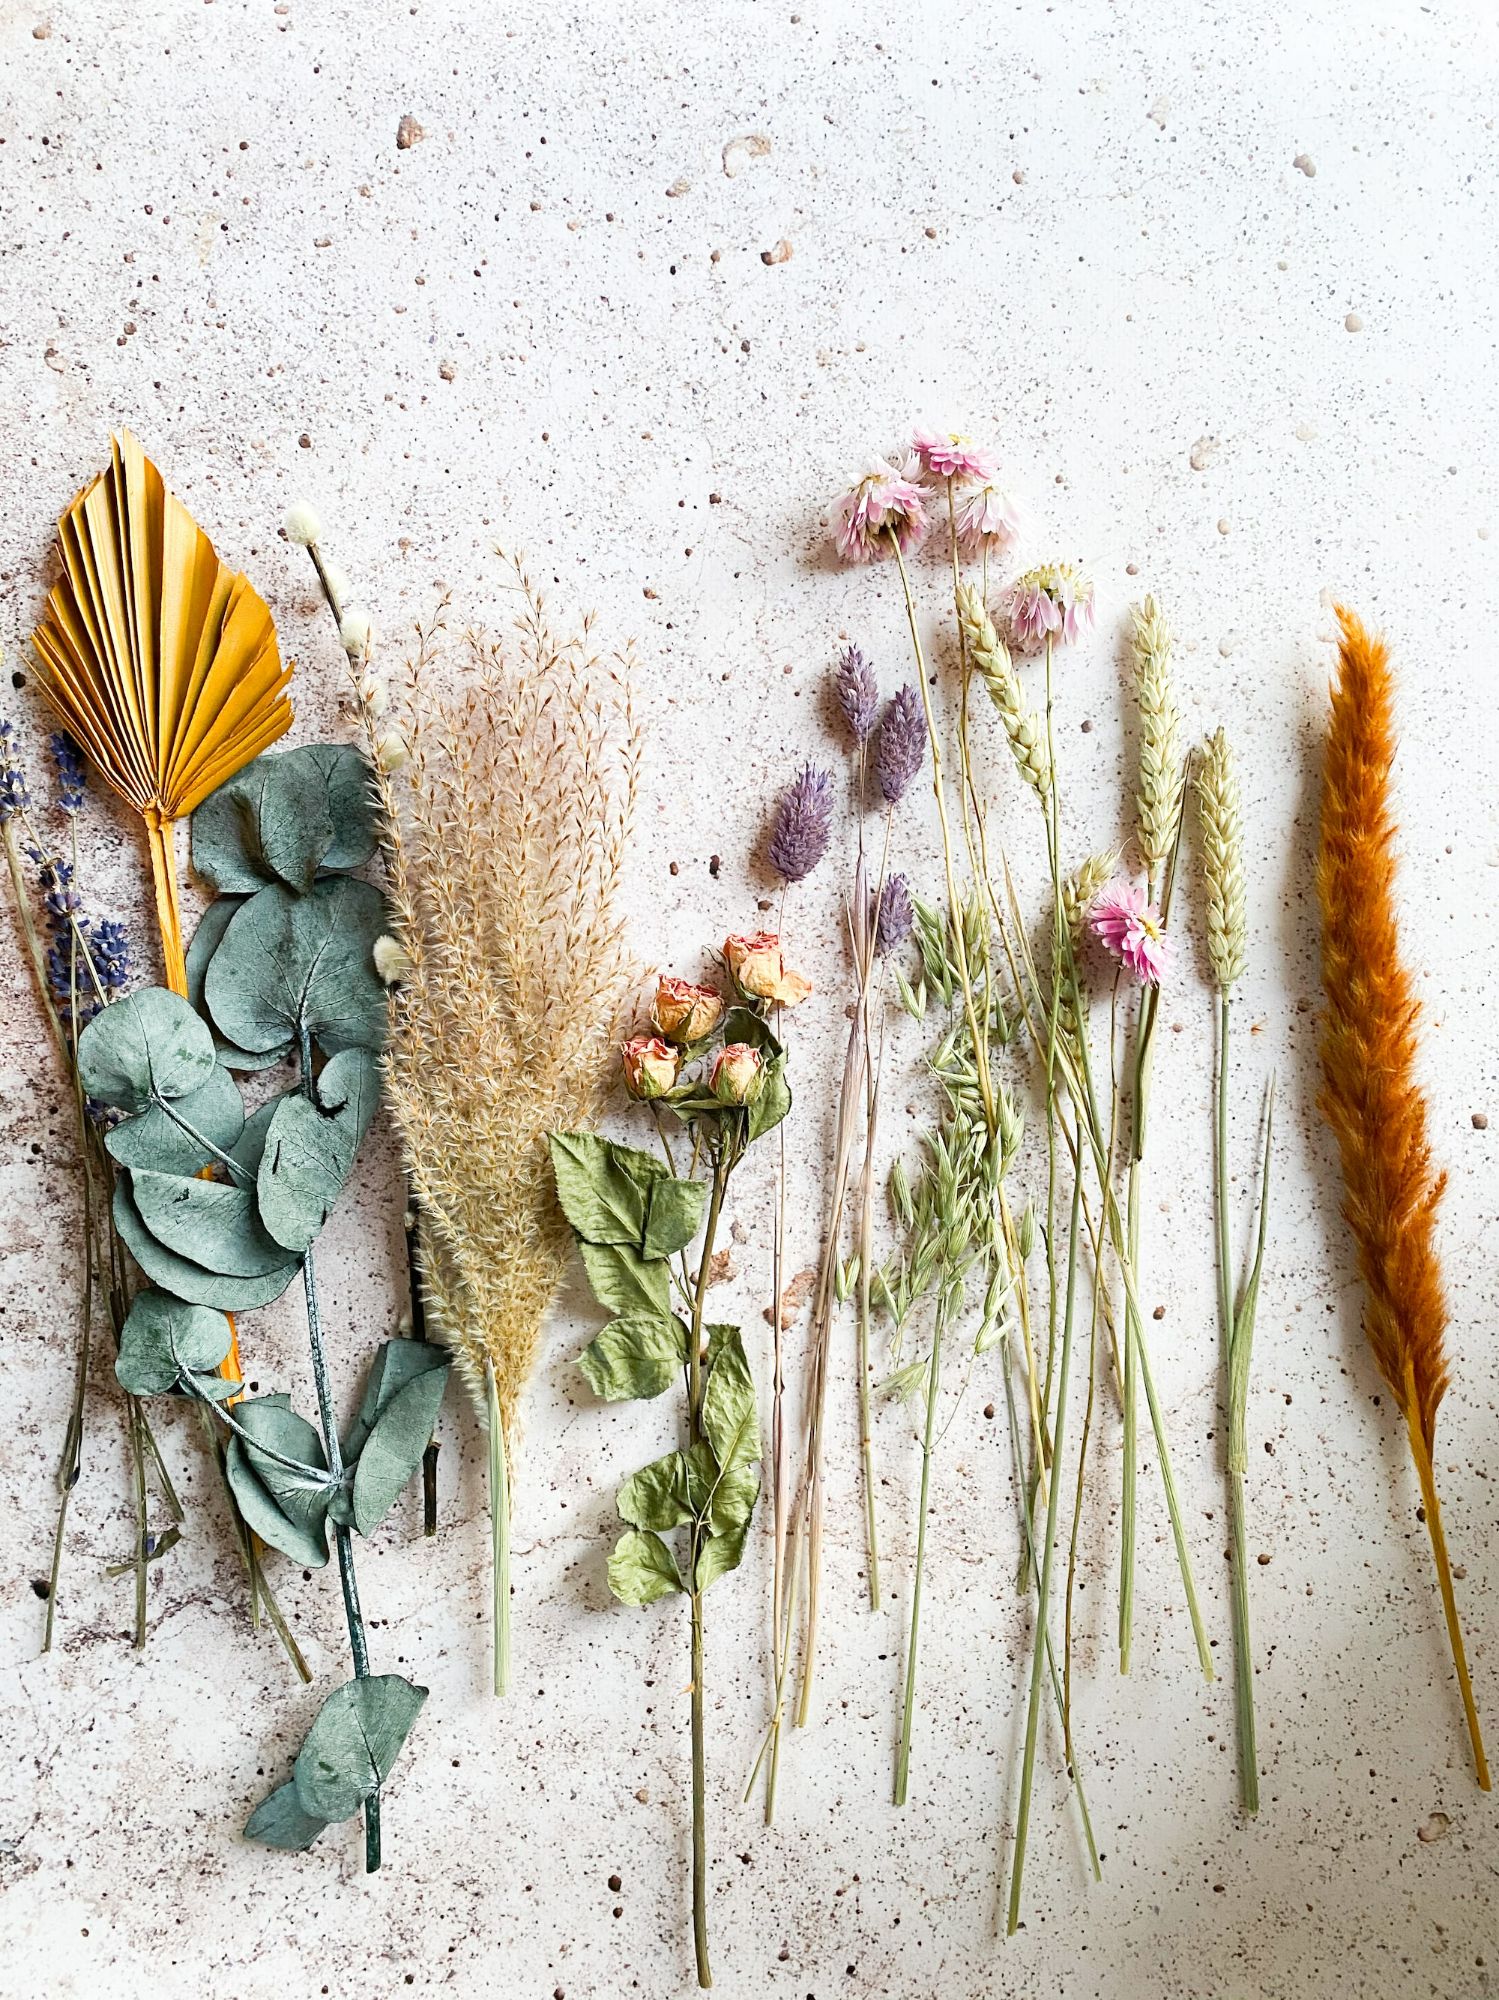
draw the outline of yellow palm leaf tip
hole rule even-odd
[[[186,980],[173,834],[175,823],[289,729],[293,713],[286,691],[292,668],[282,663],[270,611],[244,575],[231,570],[130,432],[113,438],[110,464],[85,487],[58,522],[61,573],[33,639],[42,694],[103,779],[144,821],[150,851],[167,985],[185,994]]]

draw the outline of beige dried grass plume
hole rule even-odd
[[[571,1239],[557,1206],[546,1136],[590,1123],[604,1091],[630,975],[616,899],[637,787],[640,738],[631,713],[629,652],[603,660],[588,621],[563,637],[519,563],[511,565],[521,608],[509,635],[470,632],[451,646],[442,615],[424,634],[386,717],[366,721],[387,747],[393,722],[410,752],[397,772],[381,774],[395,936],[410,962],[393,994],[386,1086],[418,1206],[422,1268],[433,1330],[445,1340],[483,1418],[497,1405],[506,1445],[513,1441],[520,1399],[537,1362],[543,1317],[559,1285]]]

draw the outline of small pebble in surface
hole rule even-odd
[[[426,137],[424,127],[408,112],[402,116],[398,123],[396,140],[397,150],[407,150]]]
[[[1351,312],[1345,316],[1344,326],[1349,333],[1357,333],[1363,330],[1364,323],[1361,316],[1355,312]]]
[[[767,266],[772,266],[789,262],[793,254],[792,246],[789,240],[782,238],[772,248],[761,252],[761,262]]]
[[[1221,657],[1229,657],[1235,649],[1239,641],[1238,633],[1232,632],[1220,639],[1218,646],[1218,651]]]
[[[1474,1129],[1479,1130],[1487,1129],[1489,1120],[1486,1113],[1479,1111],[1472,1114],[1471,1122]]]
[[[1304,153],[1299,153],[1293,163],[1294,167],[1308,178],[1315,178],[1317,170],[1310,156]]]

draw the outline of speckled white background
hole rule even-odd
[[[1251,1417],[1262,1817],[1235,1817],[1230,1686],[1194,1679],[1157,1486],[1146,1476],[1137,1672],[1121,1683],[1109,1663],[1119,1438],[1110,1413],[1089,1517],[1080,1716],[1106,1881],[1090,1886],[1047,1746],[1021,1937],[999,1936],[1028,1648],[1003,1441],[975,1385],[941,1461],[913,1803],[887,1805],[914,1468],[897,1412],[883,1415],[884,1519],[898,1608],[878,1621],[860,1610],[848,1379],[837,1385],[825,1662],[815,1727],[794,1742],[776,1829],[738,1801],[763,1716],[767,1549],[710,1602],[715,1958],[724,1994],[1235,2000],[1489,1994],[1499,1959],[1499,1810],[1473,1788],[1408,1464],[1365,1352],[1325,1141],[1310,1110],[1315,990],[1309,859],[1332,593],[1388,624],[1403,667],[1406,937],[1420,971],[1458,1367],[1438,1454],[1480,1702],[1499,1738],[1494,1149],[1499,1005],[1492,976],[1496,383],[1492,278],[1499,38],[1490,5],[1307,0],[1271,28],[1264,8],[1173,0],[544,6],[285,0],[3,0],[0,613],[13,668],[48,581],[49,522],[127,421],[230,558],[251,570],[299,661],[300,735],[335,729],[336,663],[280,511],[306,492],[389,633],[453,588],[465,615],[493,604],[497,537],[641,644],[650,763],[631,887],[640,955],[694,970],[701,948],[755,919],[763,800],[802,752],[832,752],[821,691],[837,638],[858,636],[892,684],[905,659],[889,575],[833,570],[821,527],[840,476],[924,415],[994,438],[1032,510],[1031,551],[1089,560],[1103,616],[1060,691],[1076,847],[1122,822],[1120,637],[1130,596],[1154,588],[1180,627],[1179,677],[1194,732],[1227,718],[1245,750],[1257,872],[1234,1115],[1247,1157],[1261,1075],[1279,1064],[1285,1113]],[[679,1610],[614,1607],[602,1583],[614,1483],[669,1438],[667,1409],[594,1406],[572,1366],[587,1316],[562,1318],[534,1395],[517,1513],[518,1689],[503,1709],[484,1696],[486,1549],[473,1425],[456,1403],[444,1420],[442,1535],[424,1546],[407,1499],[361,1559],[375,1654],[433,1689],[387,1800],[387,1870],[366,1881],[351,1829],[299,1860],[243,1846],[237,1825],[284,1765],[317,1700],[245,1626],[219,1511],[186,1422],[162,1420],[192,1503],[189,1539],[153,1572],[149,1652],[129,1650],[123,1449],[102,1375],[70,1540],[56,1652],[38,1659],[46,1550],[77,1300],[68,1127],[10,944],[0,959],[0,1478],[3,1488],[0,1990],[63,1996],[666,1995],[686,1987],[685,1632]],[[1208,1616],[1227,1660],[1208,1205],[1209,1013],[1189,949],[1159,1065],[1146,1283]],[[793,1270],[815,1256],[811,1211],[842,1018],[834,868],[793,901],[788,928],[820,991],[797,1021]],[[325,1241],[343,1382],[395,1312],[391,1159],[376,1147]],[[327,1685],[342,1669],[336,1590],[283,1567],[281,1589]],[[244,1328],[253,1377],[306,1390],[297,1310],[286,1300]],[[745,1169],[736,1308],[763,1341],[765,1169]],[[107,812],[90,836],[101,899],[129,912],[140,885],[133,844]],[[1036,891],[1034,831],[996,759],[997,827]],[[917,876],[932,879],[921,811],[903,835]],[[892,1145],[920,1094],[890,1090]]]

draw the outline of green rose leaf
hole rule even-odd
[[[446,1352],[419,1341],[403,1339],[388,1342],[377,1360],[356,1427],[359,1436],[352,1489],[352,1524],[361,1534],[368,1535],[388,1511],[421,1462],[439,1410],[446,1385],[450,1357]],[[381,1365],[393,1349],[416,1350],[396,1363]],[[371,1387],[376,1394],[371,1408]]]
[[[667,1177],[653,1182],[648,1193],[642,1248],[646,1259],[666,1257],[692,1243],[703,1223],[708,1195],[707,1185],[698,1181]]]
[[[742,1560],[749,1530],[749,1522],[747,1517],[739,1526],[727,1532],[713,1534],[700,1546],[695,1569],[695,1581],[699,1591],[704,1591],[720,1577],[736,1569]]]
[[[288,1251],[261,1228],[254,1194],[247,1188],[139,1169],[131,1174],[131,1187],[137,1212],[153,1236],[168,1250],[228,1277],[264,1277],[286,1265]]]
[[[623,1520],[640,1529],[660,1531],[674,1528],[695,1517],[689,1492],[687,1460],[682,1451],[674,1451],[642,1468],[625,1481],[616,1495],[617,1511]]]
[[[286,1289],[300,1268],[300,1260],[285,1253],[285,1263],[260,1277],[236,1277],[208,1269],[160,1243],[141,1217],[125,1175],[118,1179],[111,1208],[116,1228],[134,1258],[152,1283],[190,1303],[216,1307],[227,1312],[247,1312],[269,1303]]]
[[[394,1674],[355,1679],[334,1690],[324,1703],[312,1725],[295,1762],[293,1780],[299,1805],[307,1816],[329,1822],[346,1820],[383,1785],[427,1696],[427,1691]]]
[[[578,1363],[594,1392],[604,1400],[653,1397],[663,1392],[676,1379],[686,1360],[688,1332],[681,1319],[670,1314],[629,1313],[606,1324],[581,1355]]]
[[[127,995],[99,1011],[79,1037],[78,1066],[84,1090],[92,1098],[127,1112],[136,1112],[154,1100],[183,1098],[209,1082],[216,1063],[211,1032],[185,999],[163,987],[149,987]]]
[[[274,1241],[286,1249],[304,1253],[319,1233],[344,1186],[379,1097],[379,1072],[374,1058],[363,1048],[350,1048],[331,1057],[314,1084],[311,1099],[299,1092],[281,1098],[269,1123],[258,1168],[256,1194],[261,1224]]]
[[[219,893],[253,893],[277,879],[302,893],[310,887],[321,859],[334,838],[326,780],[317,764],[296,751],[270,751],[262,754],[209,796],[191,815],[191,852],[193,869]]]
[[[230,1350],[232,1337],[229,1323],[222,1312],[188,1303],[150,1287],[136,1295],[122,1329],[115,1376],[128,1394],[143,1396],[167,1393],[187,1374],[195,1375],[216,1370]]]
[[[597,1302],[617,1315],[662,1317],[669,1313],[670,1292],[667,1262],[660,1259],[647,1261],[626,1245],[599,1244],[583,1241],[578,1247]]]
[[[657,1533],[631,1529],[620,1537],[608,1560],[608,1579],[610,1590],[622,1602],[642,1607],[684,1587],[671,1551]]]
[[[725,1044],[743,1043],[756,1048],[765,1057],[767,1065],[776,1057],[782,1054],[782,1046],[766,1020],[754,1009],[741,1005],[737,1005],[728,1010],[722,1026],[722,1038]]]
[[[244,1837],[275,1848],[295,1852],[306,1852],[326,1828],[328,1820],[308,1813],[302,1806],[294,1781],[289,1780],[269,1795],[253,1812],[244,1829]]]
[[[330,1483],[320,1437],[312,1425],[292,1411],[283,1393],[240,1402],[234,1412],[237,1423],[250,1437],[232,1436],[226,1456],[227,1478],[247,1525],[271,1546],[307,1567],[321,1567],[327,1562],[326,1519],[335,1488]],[[257,1443],[269,1447],[276,1457],[255,1449]],[[280,1463],[283,1458],[295,1461],[295,1466]]]
[[[755,1392],[738,1327],[717,1325],[710,1328],[707,1378],[703,1394],[702,1427],[722,1473],[758,1458],[760,1454],[759,1430]]]
[[[736,1533],[749,1524],[761,1489],[761,1480],[758,1466],[753,1459],[741,1459],[731,1466],[719,1471],[713,1482],[708,1499],[706,1519],[709,1530],[716,1538]]]
[[[239,1090],[226,1069],[216,1067],[205,1084],[180,1098],[149,1104],[135,1116],[108,1130],[104,1141],[111,1156],[122,1166],[192,1176],[223,1152],[229,1152],[241,1136],[246,1119]]]
[[[374,887],[343,875],[317,881],[300,897],[281,884],[263,889],[236,912],[209,964],[204,983],[206,1003],[220,1033],[237,1046],[255,1052],[282,1048],[303,1030],[329,1054],[353,1047],[377,1050],[383,1046],[387,1023],[386,993],[373,964],[373,945],[386,929],[385,903]]]
[[[778,1054],[767,1063],[760,1089],[747,1110],[749,1140],[753,1142],[778,1125],[789,1113],[792,1103],[791,1091],[785,1077],[786,1061],[784,1055]]]
[[[231,921],[248,899],[243,896],[221,896],[207,907],[199,921],[185,958],[188,998],[195,1010],[206,1017],[208,1011],[203,990],[207,968]],[[219,1061],[227,1069],[242,1072],[252,1072],[273,1066],[290,1052],[289,1040],[277,1048],[255,1053],[238,1048],[219,1035],[214,1036]]]
[[[582,1242],[640,1248],[645,1237],[648,1198],[655,1184],[669,1178],[666,1167],[649,1154],[619,1145],[588,1131],[550,1134],[550,1148],[559,1202],[572,1229]]]

